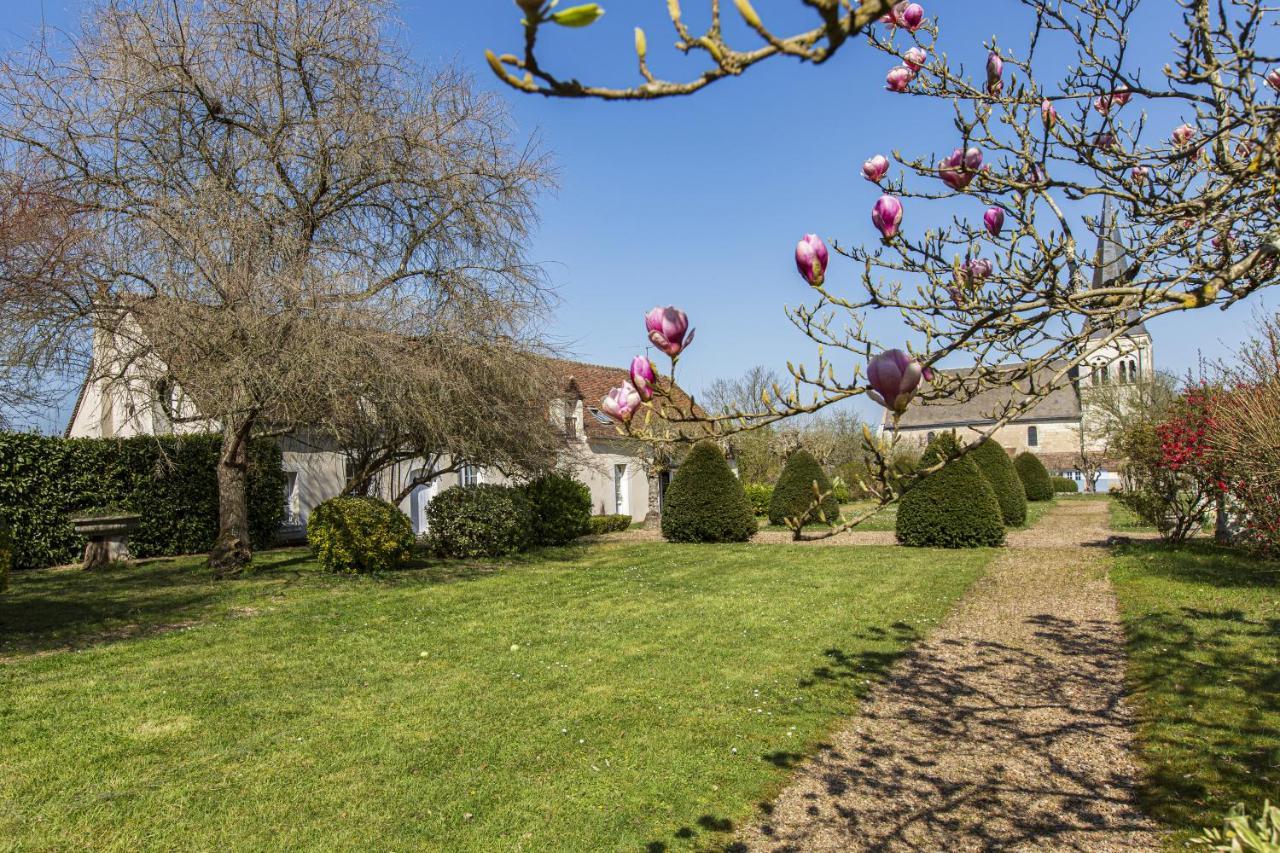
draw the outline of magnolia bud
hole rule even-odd
[[[550,18],[553,22],[562,26],[575,28],[588,26],[596,21],[604,14],[604,10],[596,3],[589,3],[567,8],[552,14]]]

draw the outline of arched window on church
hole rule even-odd
[[[1129,380],[1130,384],[1136,384],[1138,380],[1138,372],[1136,362],[1132,359],[1128,360],[1129,370]]]
[[[1034,447],[1038,446],[1038,429],[1035,425],[1027,427],[1027,443],[1028,447]]]
[[[1098,384],[1104,385],[1109,383],[1109,365],[1103,365],[1098,368]]]

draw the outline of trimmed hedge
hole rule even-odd
[[[68,518],[87,511],[109,506],[120,507],[142,515],[140,527],[130,535],[130,550],[137,558],[209,551],[216,540],[218,521],[216,469],[222,438],[215,434],[115,439],[64,439],[25,433],[0,433],[0,517],[11,526],[14,569],[26,569],[75,562],[83,552],[85,540],[75,535]],[[258,548],[270,546],[284,515],[283,489],[286,481],[279,446],[272,438],[251,443],[248,488],[249,514],[252,544]]]
[[[705,441],[694,446],[681,464],[666,491],[661,521],[662,533],[667,540],[677,542],[740,542],[748,540],[757,530],[757,524],[751,504],[746,495],[742,484],[732,471],[719,448],[713,442]]]
[[[537,478],[523,487],[532,509],[531,532],[531,543],[540,546],[564,545],[590,532],[592,503],[589,488],[566,473],[550,473]]]
[[[751,503],[755,516],[767,516],[774,489],[771,485],[754,483],[744,485],[744,492]]]
[[[8,578],[12,561],[12,537],[9,527],[4,521],[0,519],[0,593],[8,587]]]
[[[1029,451],[1024,451],[1015,458],[1014,462],[1015,468],[1023,484],[1028,501],[1042,501],[1052,499],[1054,492],[1049,473],[1037,456]]]
[[[994,491],[1000,506],[1003,523],[1008,527],[1021,526],[1026,522],[1027,512],[1027,500],[1024,488],[1020,479],[1007,452],[996,442],[989,439],[983,441],[967,455],[973,460]]]
[[[525,549],[531,543],[533,512],[524,490],[505,485],[491,484],[478,484],[470,486],[453,486],[436,496],[427,507],[428,543],[432,551],[441,556],[464,558],[505,556]]]
[[[944,467],[920,480],[901,498],[897,513],[895,532],[897,541],[904,546],[955,548],[997,546],[1003,542],[1005,532],[999,502],[994,491],[971,458],[967,455],[947,463]],[[930,444],[921,460],[921,467],[929,467],[955,450],[955,439],[951,433],[942,433]]]
[[[624,531],[630,528],[632,521],[632,516],[623,514],[611,514],[607,515],[592,515],[589,521],[591,534],[596,535]]]
[[[1075,493],[1079,491],[1079,484],[1072,478],[1054,476],[1050,478],[1052,487],[1055,494],[1060,493]]]
[[[814,523],[834,524],[838,521],[840,514],[839,502],[834,495],[829,478],[813,456],[806,450],[798,449],[788,458],[774,490],[769,509],[769,521],[775,525],[785,525],[786,519],[804,516],[802,525]],[[826,520],[819,519],[818,509],[808,512],[815,498],[813,484],[817,481],[820,491],[828,496],[821,503],[820,509]]]
[[[328,572],[361,573],[397,569],[411,555],[415,539],[411,523],[406,515],[389,502],[374,497],[347,496],[331,498],[319,504],[309,516],[307,531],[308,542],[317,559]]]

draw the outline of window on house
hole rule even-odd
[[[300,501],[298,472],[287,471],[284,489],[284,524],[295,524],[300,522]]]
[[[480,466],[468,464],[462,468],[462,486],[473,486],[481,483],[481,473]]]
[[[1029,426],[1027,429],[1027,445],[1030,447],[1034,447],[1038,446],[1038,428],[1035,426]]]
[[[595,408],[589,408],[588,410],[593,417],[595,419],[599,422],[607,425],[613,423],[612,419],[607,415]]]
[[[927,442],[933,442],[936,436],[936,432],[932,431],[928,431],[926,438]]]
[[[627,506],[626,484],[627,464],[615,464],[614,469],[615,505],[615,513],[620,515],[629,514],[629,510]]]

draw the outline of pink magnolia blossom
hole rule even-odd
[[[965,190],[982,167],[982,153],[978,148],[972,147],[965,151],[956,148],[951,155],[941,161],[939,168],[939,174],[943,181],[954,190],[961,191]]]
[[[1275,91],[1280,92],[1280,68],[1276,68],[1267,72],[1264,78],[1267,84]]]
[[[925,50],[917,45],[904,52],[903,61],[905,65],[914,71],[919,71],[927,61],[928,56]]]
[[[1113,106],[1118,107],[1123,107],[1128,103],[1132,96],[1132,94],[1128,86],[1122,83],[1114,90],[1110,97]]]
[[[964,268],[964,272],[971,284],[980,284],[992,275],[994,268],[992,262],[988,260],[980,258],[976,258],[967,262]]]
[[[795,250],[795,262],[798,270],[803,278],[812,286],[822,286],[829,260],[828,250],[823,241],[815,234],[806,234],[798,243]]]
[[[622,423],[629,422],[641,403],[641,396],[635,387],[627,380],[621,386],[613,388],[601,401],[600,410],[613,419]]]
[[[1118,146],[1118,141],[1116,135],[1110,132],[1103,132],[1096,135],[1093,142],[1095,148],[1107,150],[1115,150]]]
[[[983,218],[985,228],[992,237],[998,237],[1003,229],[1005,218],[1005,213],[1003,209],[994,205],[986,211]]]
[[[656,373],[652,363],[646,356],[638,355],[632,359],[629,372],[631,383],[643,400],[648,400],[652,398],[653,390],[656,380]]]
[[[1149,174],[1149,170],[1147,166],[1138,165],[1132,168],[1132,178],[1134,182],[1140,184],[1145,183]]]
[[[674,359],[693,342],[694,332],[688,328],[688,319],[686,313],[672,306],[655,307],[646,314],[645,320],[649,338],[653,345]]]
[[[915,76],[915,71],[905,65],[895,67],[889,71],[886,77],[886,89],[893,92],[904,93],[908,91],[911,83]]]
[[[903,215],[903,205],[897,198],[887,195],[883,195],[876,202],[872,211],[872,221],[874,225],[881,233],[883,238],[887,241],[897,234]]]
[[[924,9],[919,3],[898,3],[894,10],[901,8],[901,12],[897,15],[902,24],[909,31],[914,33],[920,28],[923,23],[924,17]]]
[[[1184,147],[1195,137],[1197,132],[1195,128],[1188,124],[1184,123],[1175,129],[1170,137],[1175,146]]]
[[[889,160],[883,155],[877,154],[863,163],[862,168],[862,174],[869,181],[875,183],[879,183],[887,173],[890,166]]]
[[[1042,122],[1046,128],[1051,130],[1058,120],[1058,114],[1055,107],[1048,99],[1043,99],[1041,106],[1041,112]]]
[[[987,75],[986,86],[987,94],[996,95],[1002,93],[1004,84],[1002,79],[1003,61],[998,52],[993,51],[989,54],[986,66],[986,73]]]
[[[874,357],[868,365],[867,376],[870,386],[868,396],[876,402],[897,414],[904,412],[915,395],[924,371],[921,363],[900,349],[890,349]]]

